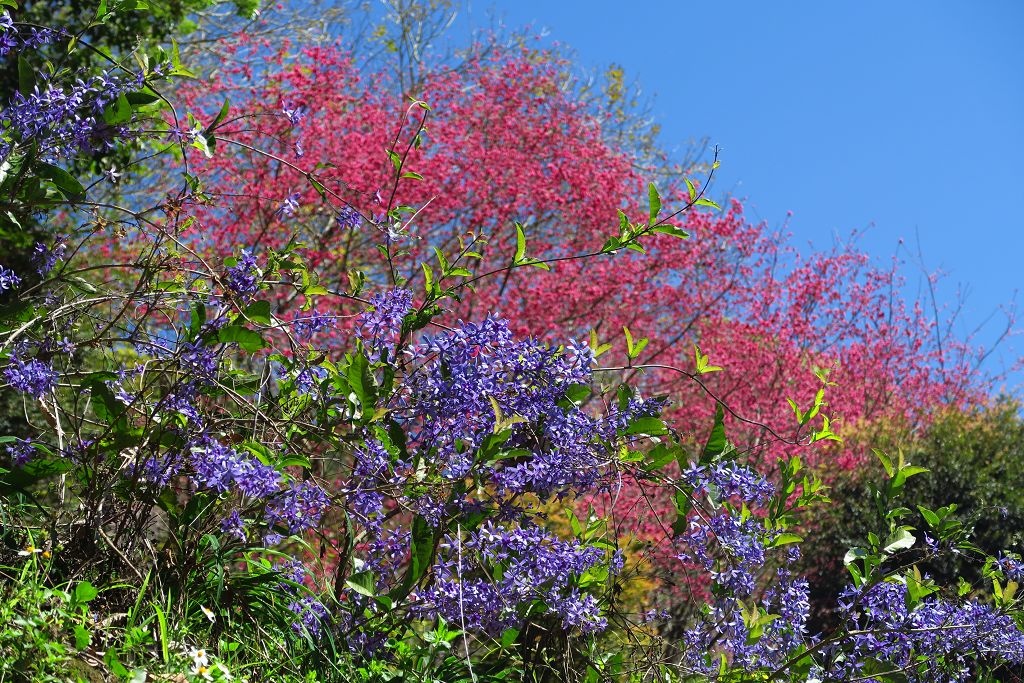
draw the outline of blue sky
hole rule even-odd
[[[859,245],[885,263],[896,253],[905,258],[909,294],[915,294],[923,282],[917,256],[918,242],[927,270],[947,273],[939,289],[940,303],[953,309],[964,295],[958,331],[963,336],[992,316],[978,339],[990,343],[1006,321],[1000,313],[1024,286],[1024,220],[1020,211],[1024,192],[1024,2],[1012,0],[977,2],[859,0],[855,2],[728,0],[710,3],[505,0],[493,3],[475,3],[457,19],[463,27],[489,25],[493,12],[511,28],[531,25],[574,50],[582,72],[618,64],[654,98],[652,112],[662,127],[665,148],[685,150],[690,140],[706,136],[721,147],[723,168],[716,190],[743,198],[750,218],[778,227],[792,210],[789,227],[798,246],[831,247],[835,236],[864,230]],[[1024,337],[1009,341],[990,361],[989,370],[999,371],[1024,353]],[[1024,374],[1012,375],[1010,385],[1020,395]]]

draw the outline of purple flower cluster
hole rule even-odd
[[[531,491],[542,496],[557,494],[571,487],[586,491],[600,478],[611,447],[628,416],[620,411],[597,417],[563,399],[570,386],[590,384],[592,355],[587,346],[570,344],[563,349],[548,346],[532,339],[514,340],[506,321],[488,318],[479,324],[467,323],[448,333],[425,341],[412,350],[413,357],[424,361],[423,367],[409,379],[403,407],[410,424],[410,441],[437,463],[443,477],[461,479],[476,463],[476,452],[494,431],[498,414],[521,422],[512,425],[507,447],[523,452],[523,458],[501,460],[485,466],[501,494]],[[648,412],[655,406],[639,400],[631,409]]]
[[[326,369],[320,366],[308,366],[301,369],[295,376],[295,386],[296,392],[300,395],[307,395],[316,398],[319,394],[319,384],[328,374]]]
[[[220,526],[221,532],[234,537],[244,543],[247,539],[246,526],[246,522],[241,516],[240,512],[237,509],[232,511],[229,515],[222,520]]]
[[[292,625],[292,628],[298,632],[307,631],[314,637],[319,636],[323,627],[329,622],[328,610],[319,599],[311,594],[289,604],[289,609],[299,617]]]
[[[693,490],[695,496],[705,492],[719,500],[737,497],[746,501],[753,501],[763,504],[774,495],[774,486],[758,473],[740,465],[735,461],[724,461],[705,465],[693,464],[682,473],[682,478]]]
[[[259,289],[259,271],[256,259],[249,250],[243,250],[235,265],[228,268],[226,278],[226,285],[233,293],[244,300],[253,297]]]
[[[223,493],[233,487],[245,495],[255,498],[265,498],[277,492],[281,475],[271,466],[265,465],[254,458],[245,456],[213,439],[206,439],[190,447],[195,481],[201,486]]]
[[[0,292],[16,289],[21,284],[21,278],[13,271],[2,266],[0,266]]]
[[[67,87],[44,80],[29,93],[15,93],[9,106],[0,113],[0,118],[6,121],[16,140],[22,144],[36,143],[41,158],[52,161],[98,150],[111,149],[115,140],[129,135],[127,127],[107,125],[102,118],[103,110],[122,94],[142,87],[144,79],[141,73],[126,79],[109,72],[104,72],[84,80],[79,79]],[[0,143],[0,158],[10,153],[10,145]]]
[[[45,276],[51,271],[58,261],[63,259],[67,246],[59,237],[52,248],[48,247],[42,243],[36,243],[33,250],[32,257],[32,262],[40,276]]]
[[[998,568],[1005,576],[1008,580],[1020,583],[1024,582],[1024,563],[1019,555],[1000,552],[995,563]]]
[[[184,343],[178,361],[182,371],[202,385],[212,385],[215,381],[219,364],[218,354],[214,348],[203,345],[201,341],[197,341]]]
[[[359,211],[349,205],[345,205],[338,211],[337,216],[338,223],[340,227],[350,229],[356,229],[362,224],[362,216]]]
[[[23,360],[17,352],[10,357],[8,366],[4,370],[4,378],[11,387],[36,399],[41,398],[55,388],[58,382],[58,373],[49,365],[37,359]]]
[[[279,218],[293,216],[298,210],[300,206],[299,201],[301,197],[301,193],[295,192],[286,197],[275,213],[275,216]]]
[[[282,108],[282,110],[292,126],[298,126],[306,116],[308,110],[305,104],[292,105],[287,103]]]
[[[20,467],[29,462],[35,456],[36,451],[31,440],[19,439],[11,445],[8,445],[5,449],[11,459],[13,466]]]
[[[297,534],[316,526],[324,513],[330,506],[330,497],[317,485],[309,480],[299,483],[294,483],[286,490],[273,496],[266,505],[265,518],[270,526],[282,526],[288,530],[289,534]]]
[[[17,26],[8,12],[4,10],[0,15],[0,57],[5,57],[10,54],[23,54],[40,48],[52,42],[62,34],[52,28],[28,27]]]
[[[361,315],[358,322],[357,335],[362,339],[371,360],[394,360],[395,346],[402,327],[402,321],[412,308],[412,291],[397,288],[375,294],[369,301],[371,309]]]
[[[539,601],[543,602],[551,614],[559,616],[565,628],[586,632],[600,631],[607,625],[597,600],[574,586],[571,580],[605,561],[605,553],[598,548],[560,540],[551,533],[529,523],[516,527],[501,527],[489,522],[463,539],[450,533],[440,544],[435,571],[436,581],[421,594],[422,602],[418,607],[421,612],[431,615],[439,614],[450,622],[466,628],[496,634],[507,628],[521,625],[525,611]],[[501,574],[498,580],[487,578]]]
[[[310,316],[303,318],[296,318],[293,322],[293,328],[296,335],[301,339],[309,340],[313,335],[320,333],[325,330],[333,328],[337,322],[337,316],[319,312],[313,312]]]
[[[861,677],[865,661],[878,661],[898,670],[904,670],[909,683],[973,681],[972,664],[978,657],[1013,665],[1024,665],[1024,634],[1012,618],[991,606],[973,601],[956,602],[939,597],[926,598],[911,609],[906,583],[886,581],[859,591],[851,587],[841,596],[840,605],[848,621],[848,634],[843,641],[823,649],[822,681],[838,681]]]

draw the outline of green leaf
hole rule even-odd
[[[654,225],[661,210],[662,202],[655,184],[653,182],[648,185],[649,213],[649,225]]]
[[[73,594],[73,599],[76,604],[86,604],[98,596],[99,592],[89,581],[83,581],[78,583]]]
[[[668,431],[663,421],[655,417],[641,417],[629,424],[625,433],[631,435],[640,434],[651,435],[651,436],[664,434]]]
[[[213,158],[211,147],[206,137],[200,133],[196,133],[190,146],[201,151],[207,158]]]
[[[131,119],[132,113],[132,108],[125,94],[121,94],[104,109],[103,116],[105,123],[115,125],[127,122]]]
[[[402,165],[402,159],[400,155],[392,150],[386,149],[386,153],[396,171],[400,169]]]
[[[869,554],[865,548],[855,547],[848,550],[844,557],[844,565],[848,566],[857,561],[867,558]]]
[[[374,597],[376,590],[376,582],[372,571],[363,571],[351,575],[345,582],[350,589],[359,594],[369,597]]]
[[[591,395],[592,391],[590,386],[583,384],[577,384],[567,387],[563,393],[565,397],[574,404],[579,405],[581,404]]]
[[[671,235],[681,239],[686,239],[690,237],[689,233],[675,226],[669,225],[661,225],[654,227],[652,231],[656,233]]]
[[[722,209],[717,203],[711,200],[704,197],[700,197],[694,202],[694,206],[705,206],[720,210]]]
[[[709,365],[709,356],[701,352],[698,346],[694,345],[696,369],[697,374],[703,374],[721,371],[724,369],[719,366],[713,366]]]
[[[623,327],[624,332],[627,344],[627,355],[630,360],[637,358],[643,350],[649,344],[649,339],[645,338],[634,341],[633,337],[628,327]]]
[[[425,292],[429,295],[434,294],[434,278],[433,273],[430,267],[426,262],[422,262],[421,265],[424,273],[425,287],[424,285]]]
[[[80,651],[85,650],[90,645],[91,639],[89,631],[82,624],[76,624],[74,628],[75,648]]]
[[[648,471],[657,470],[678,459],[679,453],[674,449],[667,446],[663,443],[659,443],[647,453],[647,461],[644,466]]]
[[[221,328],[218,332],[218,341],[224,343],[236,343],[244,350],[250,352],[254,352],[266,347],[267,343],[258,332],[239,325],[229,325]]]
[[[688,178],[684,178],[685,182],[687,186],[689,195],[688,200],[689,202],[693,202],[696,198],[698,194],[697,190],[693,182]]]
[[[676,508],[677,516],[673,523],[672,528],[673,534],[677,536],[685,533],[688,527],[688,514],[692,507],[692,503],[688,495],[682,491],[676,491],[673,495],[673,500]]]
[[[707,463],[722,455],[727,449],[728,443],[724,426],[724,408],[722,404],[718,402],[716,409],[713,428],[707,440],[701,456],[701,463]]]
[[[206,133],[212,132],[218,125],[224,121],[228,114],[230,109],[230,101],[226,98],[218,114],[210,125],[206,129]]]
[[[500,640],[502,647],[507,648],[513,645],[517,640],[520,632],[519,629],[513,628],[508,628],[501,634],[501,638]]]
[[[772,543],[772,547],[778,547],[783,545],[802,542],[803,538],[797,534],[789,533],[782,533],[777,536]]]
[[[206,310],[205,305],[201,302],[197,302],[194,306],[191,312],[189,330],[189,337],[194,340],[199,334],[206,321]]]
[[[36,72],[23,55],[19,55],[17,60],[19,91],[21,94],[26,96],[33,92],[36,81]]]
[[[272,321],[270,313],[271,307],[270,302],[263,300],[259,300],[250,304],[245,310],[245,317],[255,322],[265,325],[270,325]]]
[[[85,189],[81,183],[73,176],[65,170],[53,165],[44,162],[38,163],[37,173],[40,177],[51,182],[65,197],[68,201],[76,201],[84,198],[85,194]]]
[[[887,539],[883,549],[883,553],[890,554],[898,550],[906,549],[912,547],[916,542],[916,537],[908,531],[908,527],[898,527],[894,533]]]
[[[918,505],[918,509],[930,527],[935,527],[939,525],[940,519],[937,514],[924,506]]]
[[[895,472],[891,458],[884,452],[878,449],[871,449],[883,466],[888,477],[892,478]]]
[[[161,100],[154,92],[143,89],[142,91],[135,91],[126,93],[125,96],[128,102],[135,107],[147,105]]]
[[[523,226],[517,222],[515,224],[517,245],[514,259],[514,263],[519,263],[524,259],[526,250],[526,238]]]

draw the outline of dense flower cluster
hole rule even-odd
[[[193,475],[199,485],[220,492],[225,492],[232,488],[236,488],[244,495],[256,498],[266,498],[277,492],[281,477],[274,467],[261,463],[253,457],[243,455],[213,439],[208,439],[191,447]]]
[[[315,483],[308,481],[294,483],[287,489],[274,495],[267,503],[265,517],[270,526],[282,525],[290,534],[298,534],[316,526],[331,503],[329,496]]]
[[[253,297],[259,289],[259,279],[260,275],[255,256],[248,250],[243,250],[235,265],[228,268],[226,276],[226,286],[236,295],[244,300]]]
[[[30,93],[15,92],[9,105],[0,114],[0,120],[4,120],[6,130],[13,134],[13,140],[0,142],[0,158],[8,155],[15,144],[36,144],[41,159],[53,161],[112,148],[115,140],[129,135],[129,128],[122,124],[107,124],[103,116],[104,110],[124,94],[142,87],[145,79],[140,73],[127,78],[112,72],[103,72],[79,80],[70,85],[43,79]]]
[[[364,343],[371,360],[394,359],[395,347],[402,328],[402,321],[412,308],[412,291],[397,288],[375,294],[370,300],[371,309],[360,316],[357,332]]]
[[[35,455],[36,451],[31,440],[17,439],[13,444],[6,446],[5,450],[10,457],[12,464],[16,467],[22,466],[30,461]]]
[[[562,407],[566,390],[573,386],[590,384],[592,355],[588,347],[571,344],[563,350],[532,340],[515,340],[506,321],[488,317],[483,323],[463,323],[455,331],[426,340],[412,350],[413,356],[428,363],[409,379],[402,412],[413,422],[409,435],[420,450],[431,453],[443,476],[455,479],[465,476],[474,463],[474,452],[494,429],[498,411],[532,427],[515,426],[508,445],[525,450],[531,457],[523,462],[508,462],[490,467],[500,491],[519,492],[530,490],[546,495],[573,485],[587,490],[601,474],[600,466],[607,456],[607,445],[616,438],[618,416],[594,417],[575,406]]]
[[[912,608],[905,582],[885,581],[861,590],[850,587],[840,599],[840,606],[849,621],[849,635],[841,642],[823,648],[822,681],[844,681],[861,676],[867,662],[877,661],[906,672],[907,680],[913,683],[965,682],[973,679],[972,664],[979,657],[995,657],[1010,664],[1024,665],[1024,635],[1012,618],[991,606],[971,600],[956,602],[939,597],[928,597]]]
[[[497,634],[507,628],[521,626],[523,609],[538,600],[544,602],[552,613],[561,617],[564,628],[586,632],[602,630],[606,623],[596,599],[572,586],[571,580],[605,561],[605,553],[598,548],[560,540],[550,532],[531,525],[508,528],[489,523],[464,539],[455,534],[447,534],[439,548],[440,558],[435,567],[435,583],[421,595],[425,602],[418,608],[427,614],[439,614],[452,623],[465,624],[465,628]],[[501,575],[497,582],[487,577]]]
[[[337,316],[319,312],[313,312],[309,316],[303,317],[296,317],[293,322],[293,329],[295,334],[301,339],[307,340],[319,333],[325,330],[333,328],[337,322]]]
[[[343,228],[352,229],[358,228],[362,222],[362,216],[353,206],[345,205],[338,212],[337,218],[339,226]]]
[[[774,493],[776,488],[761,475],[740,465],[734,460],[703,465],[694,463],[682,473],[682,478],[693,490],[695,495],[706,493],[718,498],[727,499],[734,497],[764,504]]]
[[[59,374],[48,364],[36,358],[25,360],[21,357],[21,353],[17,351],[10,356],[9,363],[4,370],[4,377],[7,383],[17,390],[34,398],[40,398],[52,391],[58,384]]]

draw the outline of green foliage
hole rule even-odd
[[[805,556],[822,624],[831,619],[825,607],[846,581],[838,562],[850,549],[863,545],[864,530],[873,530],[873,537],[881,547],[906,545],[916,549],[921,568],[941,584],[955,584],[962,580],[973,589],[985,583],[978,556],[1007,550],[1020,551],[1024,542],[1024,424],[1017,402],[1002,399],[991,406],[968,413],[952,412],[942,415],[916,442],[903,446],[904,475],[896,477],[898,463],[884,454],[879,456],[884,472],[891,477],[883,488],[876,485],[879,470],[867,467],[843,473],[831,483],[830,494],[838,505],[818,512],[815,532],[808,540]],[[958,551],[926,553],[921,544],[924,535]],[[905,505],[886,507],[898,496],[909,502]]]

